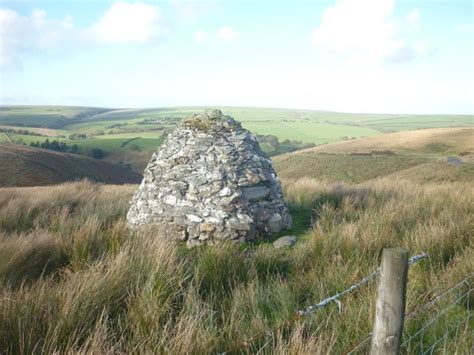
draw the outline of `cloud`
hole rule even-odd
[[[193,39],[195,43],[200,44],[207,43],[212,40],[216,40],[222,42],[230,42],[235,40],[240,37],[240,33],[228,26],[223,26],[218,29],[214,32],[208,32],[203,30],[199,30],[195,31],[193,35]]]
[[[394,0],[343,0],[328,8],[323,12],[320,26],[312,33],[312,39],[315,44],[324,46],[341,51],[349,49],[368,49],[385,43],[387,39],[391,37],[395,31],[393,23],[386,20],[393,11]]]
[[[21,55],[26,51],[40,50],[54,46],[64,41],[71,36],[74,29],[73,21],[71,16],[67,15],[62,19],[58,20],[48,18],[46,11],[40,9],[34,10],[29,16],[23,16],[10,9],[4,8],[0,10],[0,66],[11,65],[17,67],[21,66]]]
[[[418,9],[412,9],[406,16],[406,20],[408,24],[413,25],[418,25],[418,24],[420,20],[420,13]]]
[[[203,1],[197,0],[193,1],[187,0],[170,0],[170,3],[173,8],[178,16],[179,20],[183,20],[186,22],[194,22],[211,11],[216,8],[217,4],[217,0],[209,0]]]
[[[146,43],[154,40],[162,34],[161,13],[160,9],[156,6],[143,3],[128,3],[120,1],[113,4],[104,14],[97,23],[92,26],[92,33],[96,40],[100,42],[111,43]]]
[[[120,43],[137,43],[141,44],[148,43],[157,39],[166,31],[164,26],[160,9],[156,6],[139,2],[135,3],[128,3],[121,1],[112,4],[95,24],[87,28],[76,28],[72,16],[67,15],[59,19],[50,18],[44,9],[36,9],[28,15],[22,15],[11,9],[5,8],[0,8],[0,66],[8,66],[20,68],[22,64],[21,58],[27,52],[39,51],[68,43],[80,43],[84,44],[103,43],[115,44]]]
[[[195,43],[200,44],[207,42],[209,38],[209,34],[205,31],[201,30],[198,30],[194,33],[193,38]]]
[[[315,45],[360,58],[365,57],[367,62],[390,63],[399,63],[414,60],[417,56],[426,53],[418,45],[403,38],[401,24],[393,20],[394,0],[342,0],[323,11],[320,26],[312,32],[311,39]],[[406,15],[405,22],[411,26],[418,26],[420,17],[420,11],[414,8]]]
[[[241,35],[230,27],[226,26],[223,27],[219,28],[217,32],[217,36],[220,40],[227,41],[232,41],[236,39]]]

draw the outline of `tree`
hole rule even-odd
[[[96,159],[103,159],[101,158],[105,157],[105,153],[102,149],[98,148],[92,148],[90,152],[90,156]]]

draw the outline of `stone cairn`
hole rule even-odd
[[[242,242],[253,240],[257,234],[267,236],[292,227],[292,219],[283,201],[281,187],[270,160],[260,148],[255,136],[245,129],[230,116],[224,116],[219,109],[206,113],[197,114],[182,122],[168,137],[152,158],[145,170],[143,181],[134,195],[127,217],[129,226],[133,229],[146,229],[151,228],[166,237],[185,241],[189,247],[205,243],[213,243],[219,240],[229,240]]]

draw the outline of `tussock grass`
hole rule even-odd
[[[474,226],[473,189],[468,183],[449,183],[434,185],[416,185],[399,180],[382,180],[358,185],[334,184],[307,179],[283,181],[285,196],[299,224],[299,241],[293,249],[276,250],[267,242],[251,245],[224,244],[188,250],[153,234],[138,237],[128,231],[125,224],[125,214],[135,186],[105,186],[82,182],[39,188],[0,189],[0,353],[106,352],[129,353],[212,353],[233,348],[235,353],[275,352],[285,354],[314,353],[342,353],[370,332],[374,312],[375,282],[344,298],[340,309],[335,304],[289,326],[278,327],[294,316],[296,311],[354,283],[378,266],[382,248],[389,246],[405,246],[413,254],[425,251],[430,253],[430,258],[410,268],[407,309],[412,309],[474,270],[474,252],[472,245]],[[441,344],[445,352],[467,352],[473,346],[469,328],[464,328]],[[245,347],[242,342],[258,333],[276,328],[272,338],[261,337]],[[412,334],[420,321],[430,319],[431,311],[406,325]],[[452,318],[465,316],[468,307],[463,304],[454,307]],[[440,330],[435,328],[425,340],[433,343],[439,336]],[[410,349],[416,352],[416,341]]]

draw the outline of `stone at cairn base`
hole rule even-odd
[[[209,113],[197,114],[186,120],[177,127],[153,156],[144,173],[143,181],[133,197],[131,206],[127,215],[128,225],[134,229],[154,229],[167,238],[185,240],[188,246],[198,245],[204,242],[212,243],[219,240],[248,241],[254,239],[256,235],[270,235],[291,227],[292,221],[282,197],[281,187],[270,160],[261,150],[255,136],[245,129],[230,116],[225,116],[217,109]]]

